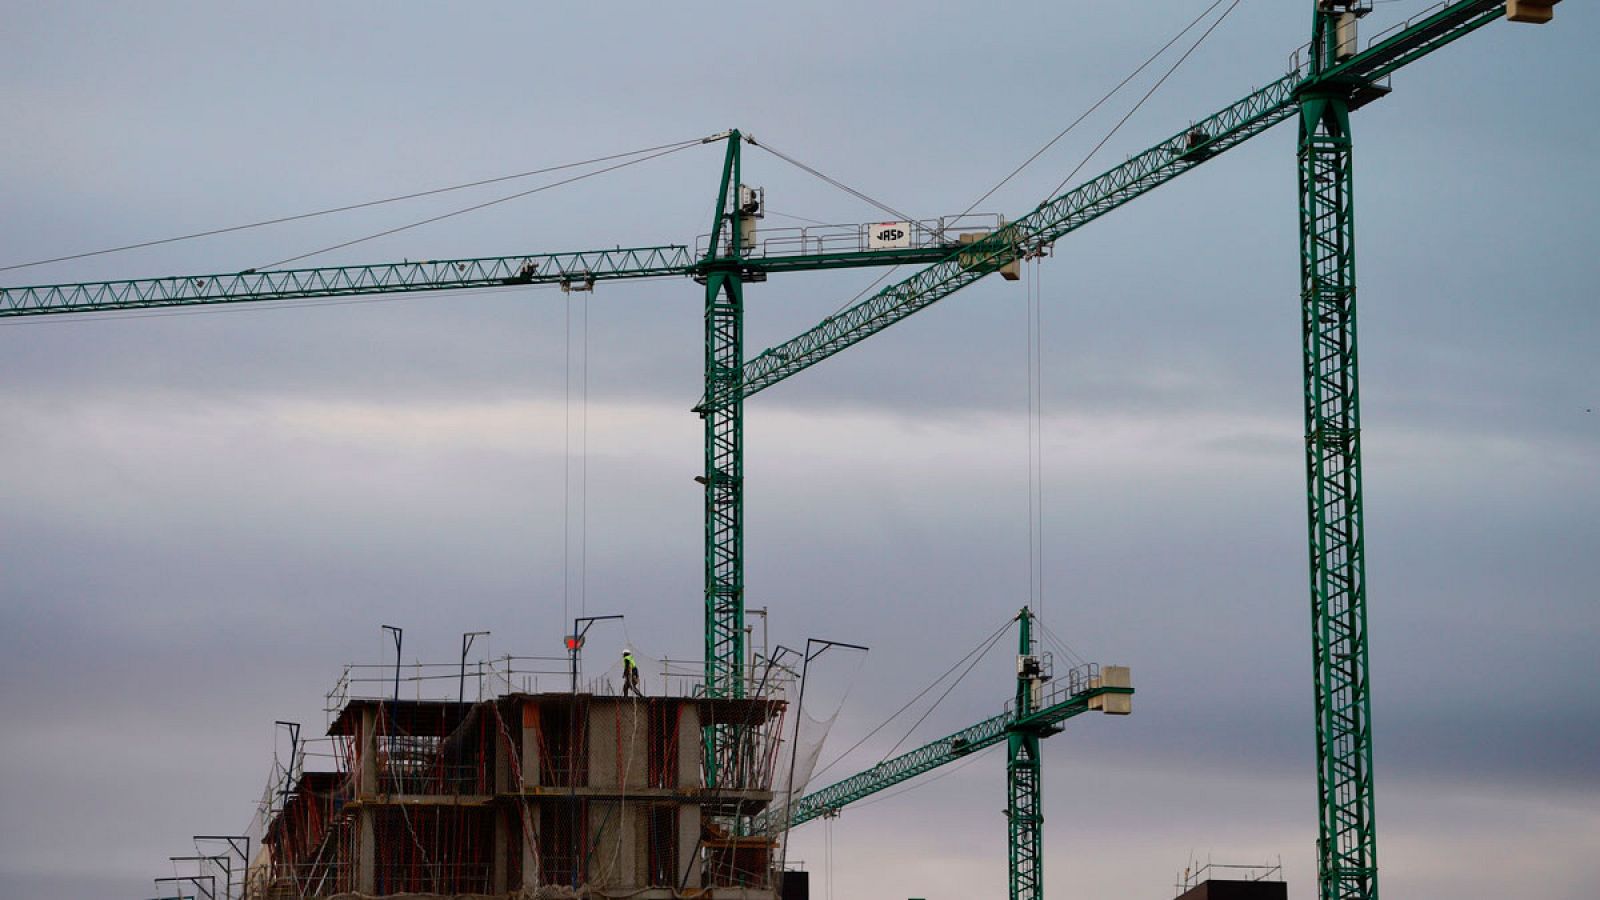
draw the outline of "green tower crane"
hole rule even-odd
[[[1300,257],[1310,580],[1319,815],[1318,866],[1322,898],[1376,898],[1377,872],[1361,478],[1359,406],[1357,370],[1355,254],[1350,114],[1359,87],[1371,90],[1361,78],[1328,77],[1338,63],[1352,55],[1355,24],[1369,7],[1354,0],[1319,0],[1314,12],[1308,84],[1300,90],[1297,147],[1300,196]]]
[[[704,472],[700,479],[704,489],[704,516],[705,693],[712,698],[744,696],[743,413],[742,402],[698,410],[703,421]],[[706,258],[699,267],[705,287],[704,334],[704,378],[707,391],[735,389],[742,376],[744,315],[742,258],[746,216],[760,211],[741,202],[741,134],[731,131]],[[719,785],[719,775],[737,744],[736,725],[712,725],[706,732],[705,765],[708,785]]]
[[[1019,643],[1014,723],[1007,729],[1007,799],[1009,900],[1038,900],[1043,890],[1042,813],[1040,745],[1041,734],[1060,726],[1030,725],[1030,717],[1035,711],[1035,698],[1044,673],[1035,650],[1030,609],[1024,608],[1019,615]]]
[[[958,247],[935,240],[908,248],[752,254],[746,230],[761,213],[761,198],[740,182],[740,145],[755,141],[734,131],[704,139],[728,142],[710,245],[698,260],[683,245],[367,265],[0,288],[0,317],[541,284],[587,289],[599,280],[681,274],[705,282],[705,391],[695,410],[704,420],[706,691],[714,696],[739,696],[743,689],[743,560],[742,403],[750,397],[861,341],[991,273],[1006,269],[1088,223],[1293,116],[1298,120],[1306,456],[1319,810],[1319,892],[1324,899],[1377,897],[1361,484],[1350,112],[1387,94],[1386,77],[1502,16],[1518,22],[1548,22],[1557,0],[1458,0],[1442,3],[1362,50],[1354,28],[1370,4],[1356,0],[1314,0],[1310,55],[1288,74],[980,239]],[[743,355],[743,286],[772,272],[923,263],[928,267],[830,316],[800,335],[746,360]],[[1013,857],[1027,868],[1038,857],[1037,746],[1025,732],[1006,731],[1013,771]],[[708,780],[736,753],[737,734],[715,729],[706,735]],[[1032,777],[1034,788],[1019,799],[1016,785]],[[918,773],[956,758],[950,752]]]
[[[919,228],[922,239],[902,246],[831,246],[796,252],[751,252],[750,242],[765,198],[741,181],[742,145],[757,143],[736,129],[703,139],[703,143],[725,142],[726,150],[706,253],[697,258],[682,244],[604,250],[217,274],[6,288],[0,288],[0,317],[46,315],[556,283],[568,291],[590,291],[597,282],[677,275],[691,277],[704,285],[704,397],[734,398],[729,402],[696,405],[704,430],[703,488],[704,492],[704,690],[709,697],[743,697],[745,692],[743,508],[743,295],[745,282],[764,282],[769,273],[933,263],[951,254],[957,233]],[[713,785],[738,752],[741,729],[734,725],[714,725],[704,735],[707,784]]]
[[[1378,897],[1362,509],[1356,333],[1355,249],[1350,112],[1389,93],[1388,75],[1502,16],[1517,22],[1548,23],[1556,0],[1458,0],[1433,8],[1365,49],[1358,46],[1355,24],[1371,9],[1365,0],[1314,0],[1310,56],[1285,77],[1030,212],[978,244],[854,304],[791,340],[758,354],[745,368],[744,397],[759,392],[877,333],[981,278],[1008,260],[1037,252],[1089,222],[1292,116],[1299,122],[1300,254],[1310,581],[1319,813],[1318,862],[1319,894],[1326,900]],[[1013,819],[1013,859],[1037,849],[1029,812]],[[1020,769],[1014,752],[1010,769]]]
[[[753,827],[767,833],[797,826],[819,817],[836,814],[846,806],[1004,741],[1007,747],[1008,882],[1010,900],[1038,900],[1043,894],[1042,804],[1040,740],[1063,730],[1066,721],[1090,710],[1117,715],[1130,714],[1133,689],[1126,667],[1086,665],[1069,671],[1064,683],[1055,679],[1036,649],[1034,612],[1024,606],[1014,619],[1018,622],[1018,649],[1014,698],[1001,713],[794,800],[785,808],[773,809],[756,818]]]

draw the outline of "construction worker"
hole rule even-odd
[[[639,684],[639,672],[638,667],[630,650],[623,650],[623,696],[627,696],[630,691],[636,696],[643,697]]]

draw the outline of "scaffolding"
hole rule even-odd
[[[768,689],[745,698],[708,698],[673,681],[667,666],[655,686],[678,695],[618,696],[606,678],[589,679],[579,690],[526,692],[515,688],[559,675],[548,659],[506,657],[464,672],[416,664],[404,679],[395,667],[347,667],[328,696],[326,736],[301,743],[296,733],[287,764],[275,760],[251,833],[259,848],[244,878],[243,897],[253,900],[367,896],[625,897],[652,900],[687,896],[755,900],[773,897],[777,840],[771,835],[747,835],[740,825],[772,804],[787,704],[788,678],[767,678]],[[708,788],[703,759],[703,728],[727,727],[739,735],[731,762]]]

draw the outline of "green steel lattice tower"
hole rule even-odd
[[[705,281],[705,397],[733,396],[728,403],[704,403],[698,410],[703,420],[705,456],[701,479],[704,489],[705,692],[710,698],[744,696],[743,467],[743,401],[739,390],[743,377],[743,314],[742,237],[739,216],[741,134],[735,129],[728,135],[725,161],[706,259],[702,263]],[[708,786],[717,786],[723,768],[733,761],[737,736],[729,725],[707,728],[705,762]]]
[[[1365,590],[1356,327],[1356,295],[1349,87],[1334,80],[1301,93],[1298,152],[1301,233],[1300,252],[1311,599],[1319,811],[1318,863],[1320,895],[1325,900],[1374,900],[1378,897]],[[1340,61],[1342,36],[1361,11],[1356,0],[1316,0],[1310,61],[1313,79]]]
[[[1041,727],[1023,724],[1034,711],[1033,681],[1039,673],[1032,632],[1031,609],[1023,608],[1019,615],[1019,668],[1015,701],[1016,723],[1008,729],[1007,740],[1008,752],[1007,775],[1008,780],[1009,900],[1040,900],[1043,895],[1042,827],[1043,823],[1040,755]]]

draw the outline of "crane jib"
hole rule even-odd
[[[1011,731],[1020,729],[1043,734],[1058,730],[1059,724],[1092,708],[1094,698],[1114,694],[1133,694],[1134,688],[1106,685],[1089,689],[1037,710],[1019,719],[1010,712],[1000,714],[879,764],[865,771],[794,800],[788,822],[789,827],[797,826],[952,762],[1004,741]],[[780,825],[782,809],[776,809],[757,820],[758,829],[775,829]]]
[[[1494,20],[1505,8],[1504,0],[1465,0],[1419,18],[1313,78],[1300,64],[1289,74],[1058,197],[1045,202],[992,237],[984,247],[994,254],[1026,252],[1042,247],[1295,115],[1301,93],[1318,88],[1361,96],[1365,102],[1387,91],[1373,91],[1375,81]],[[881,331],[979,279],[983,275],[948,258],[828,318],[803,334],[761,353],[747,362],[741,388],[743,398],[760,392]],[[729,397],[705,397],[701,404],[726,404]]]
[[[592,285],[593,281],[686,275],[693,260],[686,245],[655,246],[556,253],[282,270],[248,270],[232,273],[0,288],[0,317],[108,311],[296,299],[323,298],[543,284]]]

